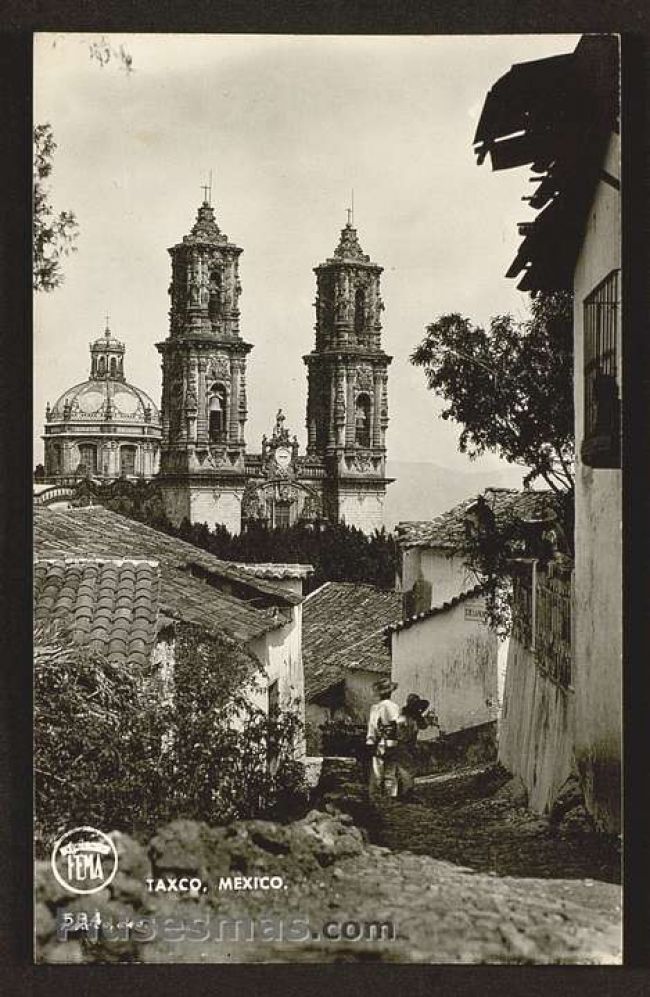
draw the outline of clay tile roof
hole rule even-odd
[[[486,590],[486,586],[479,583],[470,589],[463,592],[449,600],[439,605],[422,612],[415,614],[410,617],[391,623],[386,629],[387,634],[388,633],[408,628],[422,620],[447,612],[466,600],[485,594]]]
[[[244,568],[222,560],[195,546],[100,506],[66,509],[34,508],[34,546],[39,557],[64,556],[71,557],[154,561],[160,565],[161,576],[170,578],[181,573],[186,578],[192,574],[204,576],[213,592],[226,583],[240,596],[238,602],[270,606],[291,606],[302,602],[302,597],[274,581],[255,575],[250,564]],[[272,627],[273,613],[262,612],[258,634]]]
[[[414,521],[398,523],[396,527],[397,539],[402,549],[418,546],[453,551],[462,549],[466,540],[465,525],[467,514],[480,496],[471,496],[451,509],[430,521]],[[521,490],[505,488],[487,488],[482,494],[497,520],[510,513],[523,520],[542,519],[553,515],[555,511],[553,493],[548,490]]]
[[[311,700],[344,679],[348,670],[365,670],[390,674],[390,655],[383,639],[384,629],[401,618],[401,593],[381,590],[372,586],[345,582],[327,582],[306,598],[303,604],[303,659],[306,699]]]
[[[307,579],[314,571],[313,566],[308,564],[288,563],[254,563],[230,562],[233,567],[251,574],[258,578],[281,579]]]
[[[96,506],[82,509],[60,510],[38,508],[34,510],[34,538],[37,557],[45,558],[110,562],[113,576],[124,580],[117,591],[106,586],[105,573],[99,574],[92,585],[84,585],[83,594],[92,598],[94,615],[98,607],[109,610],[111,620],[117,609],[125,605],[120,596],[127,594],[136,619],[155,626],[157,617],[156,600],[152,598],[152,585],[157,588],[159,571],[161,583],[161,607],[169,619],[197,624],[208,632],[224,632],[245,644],[282,624],[286,621],[272,606],[286,607],[301,602],[303,598],[278,585],[228,564],[191,545],[101,507]],[[239,592],[231,595],[217,587],[221,580]],[[159,565],[159,569],[151,566],[152,561]]]
[[[112,659],[132,663],[136,650],[140,655],[143,663],[148,659],[154,644],[156,633],[155,621],[159,603],[159,581],[151,587],[151,573],[156,567],[141,561],[114,561],[97,559],[93,565],[96,583],[92,589],[88,586],[75,588],[75,579],[87,574],[87,562],[61,557],[36,560],[35,574],[45,582],[34,594],[34,613],[38,623],[61,622],[70,632],[73,640],[93,650],[109,655]],[[145,578],[149,593],[149,604],[127,609],[115,608],[122,594],[137,588],[139,578]],[[55,596],[45,594],[52,591],[51,579],[58,579],[62,583]]]

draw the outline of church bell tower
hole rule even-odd
[[[234,534],[241,528],[241,499],[245,486],[246,358],[252,346],[241,339],[239,328],[239,298],[241,291],[238,268],[241,249],[230,241],[217,224],[207,187],[192,231],[169,250],[172,262],[170,324],[169,337],[157,347],[162,356],[162,441],[159,479],[167,515],[176,525],[186,518],[193,522],[207,522],[210,527],[223,523]]]
[[[315,268],[317,284],[315,349],[304,358],[308,371],[307,428],[308,436],[308,456],[322,460],[325,466],[324,497],[325,515],[331,520],[340,520],[369,532],[383,525],[383,509],[386,487],[392,479],[386,478],[386,429],[388,424],[387,371],[392,358],[383,351],[381,344],[381,314],[384,308],[380,293],[380,276],[383,269],[362,252],[349,210],[348,218],[333,256]]]

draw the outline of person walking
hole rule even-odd
[[[373,684],[373,688],[378,701],[371,706],[368,725],[366,744],[372,751],[369,785],[369,795],[372,801],[384,796],[395,798],[398,792],[396,753],[398,741],[398,726],[404,721],[399,706],[390,698],[398,685],[389,679],[383,679]]]
[[[401,712],[401,722],[398,727],[398,742],[395,754],[395,758],[397,769],[398,793],[399,797],[405,800],[414,800],[414,788],[415,774],[417,770],[416,747],[419,732],[427,726],[424,715],[429,706],[429,700],[421,699],[416,693],[410,693]]]

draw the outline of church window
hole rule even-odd
[[[619,299],[620,271],[614,270],[585,298],[583,321],[584,347],[584,436],[581,449],[583,463],[598,468],[615,468],[620,466],[620,399],[617,380],[619,362],[618,353],[618,336],[620,303]]]
[[[290,525],[290,503],[287,501],[277,501],[274,506],[274,511],[273,524],[275,528],[288,528]]]
[[[367,394],[360,394],[357,399],[355,413],[355,438],[358,445],[366,448],[370,446],[370,400]]]
[[[85,471],[91,474],[97,474],[97,447],[93,444],[80,444],[78,448],[80,457],[80,463]]]
[[[362,288],[358,288],[355,293],[354,316],[354,330],[357,335],[362,335],[365,329],[365,292]]]
[[[225,389],[221,386],[214,385],[211,389],[208,404],[208,424],[209,438],[211,442],[220,442],[225,439],[226,429],[226,402]]]
[[[120,448],[120,471],[122,475],[133,476],[136,472],[136,466],[135,468],[137,448],[132,445],[127,445]]]
[[[115,357],[112,357],[110,361],[110,374],[111,378],[115,378],[117,371],[117,362]]]
[[[98,369],[99,375],[102,376],[106,373],[106,360],[104,356],[99,357]]]

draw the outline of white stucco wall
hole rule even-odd
[[[230,487],[220,484],[216,487],[204,487],[161,481],[165,513],[175,526],[187,518],[193,523],[206,523],[210,529],[220,524],[225,526],[233,534],[241,532],[241,503],[242,489],[238,487]]]
[[[520,777],[528,791],[530,808],[539,813],[548,812],[563,784],[572,772],[574,731],[574,694],[547,679],[536,666],[533,652],[523,647],[514,637],[509,642],[505,690],[499,729],[498,759],[512,774]]]
[[[345,682],[345,697],[346,711],[351,718],[357,723],[367,724],[370,712],[370,708],[377,698],[373,685],[381,677],[377,672],[353,669],[348,671]]]
[[[610,185],[601,179],[596,191],[574,277],[575,378],[574,385],[577,460],[576,471],[574,674],[576,721],[575,753],[586,794],[587,804],[599,823],[614,832],[620,828],[620,782],[622,698],[622,535],[621,470],[595,469],[582,464],[579,453],[583,435],[584,414],[583,375],[583,300],[612,270],[621,267],[620,194]],[[613,134],[603,168],[614,177],[620,177],[619,138]]]
[[[498,691],[497,668],[497,639],[484,623],[467,617],[484,608],[484,600],[475,596],[460,603],[451,609],[422,620],[392,634],[392,677],[400,685],[395,694],[396,701],[402,706],[410,692],[414,692],[429,701],[438,714],[442,730],[449,733],[496,720]],[[421,741],[437,735],[435,731],[423,731]]]
[[[291,622],[268,632],[251,642],[248,647],[258,658],[264,667],[266,678],[266,688],[257,697],[257,703],[265,711],[268,706],[267,687],[277,680],[278,684],[280,708],[295,708],[302,721],[305,721],[304,679],[302,659],[302,604],[291,607]],[[304,742],[301,738],[299,753],[304,755]]]
[[[448,551],[419,547],[403,550],[402,565],[402,589],[405,593],[411,590],[416,581],[423,580],[431,583],[431,595],[430,608],[441,605],[471,588],[477,583],[477,578],[465,564],[461,556],[454,554],[450,556]]]
[[[355,527],[371,535],[376,529],[381,530],[383,523],[385,494],[381,492],[346,492],[341,490],[339,494],[338,515],[340,520],[344,520],[347,525]]]
[[[226,487],[220,483],[216,487],[202,488],[191,487],[190,495],[190,518],[192,523],[206,523],[211,530],[217,525],[224,525],[231,534],[238,534],[241,530],[241,501],[243,489]]]

